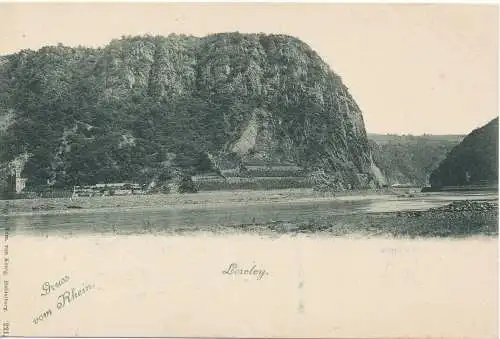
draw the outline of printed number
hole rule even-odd
[[[3,336],[8,336],[9,334],[9,322],[4,322],[2,328],[2,332]]]

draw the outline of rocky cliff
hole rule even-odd
[[[498,118],[495,118],[486,125],[474,130],[468,135],[464,139],[460,144],[453,148],[447,156],[432,173],[430,177],[430,182],[432,187],[471,185],[483,184],[488,185],[497,185],[498,179]]]
[[[222,33],[199,38],[183,35],[127,37],[112,41],[103,48],[52,46],[35,51],[27,50],[0,58],[0,98],[1,152],[2,161],[9,161],[22,153],[30,156],[23,173],[28,179],[28,186],[48,184],[58,187],[127,180],[147,182],[154,178],[167,179],[176,171],[196,173],[217,169],[236,168],[242,163],[281,164],[299,165],[307,171],[323,170],[339,179],[339,187],[363,187],[377,184],[376,167],[373,163],[361,111],[340,78],[307,44],[293,37],[281,35]]]

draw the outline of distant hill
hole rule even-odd
[[[481,184],[483,183],[496,185],[498,181],[498,135],[499,131],[498,118],[495,118],[486,125],[474,130],[468,135],[463,140],[460,144],[453,148],[447,156],[432,173],[430,177],[430,182],[432,187],[451,186],[456,186],[472,184]]]
[[[299,166],[306,171],[322,170],[335,176],[339,188],[375,186],[379,180],[372,159],[361,111],[342,80],[308,45],[296,38],[284,35],[218,33],[199,38],[181,35],[125,37],[114,40],[102,48],[48,46],[36,51],[28,50],[0,57],[0,158],[5,163],[22,154],[30,155],[22,174],[28,178],[27,188],[48,185],[62,188],[74,185],[131,181],[143,183],[167,179],[179,172],[192,175],[216,170],[237,169],[242,164],[255,162]]]
[[[428,178],[432,172],[446,156],[449,151],[463,140],[464,136],[460,135],[422,135],[418,136],[408,135],[380,134],[368,134],[372,151],[374,161],[387,179],[390,184],[410,184],[418,186],[425,186],[428,182]]]

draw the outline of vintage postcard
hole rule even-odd
[[[482,4],[196,3],[80,3],[0,3],[0,319],[3,336],[62,337],[416,338],[498,338],[498,5]]]

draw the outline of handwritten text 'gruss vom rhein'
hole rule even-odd
[[[72,287],[65,290],[61,293],[63,285],[65,285],[71,280],[68,274],[56,281],[52,282],[46,281],[41,286],[41,296],[47,296],[56,292],[57,290],[56,305],[56,309],[60,311],[95,288],[95,284],[83,283],[82,287],[76,288]],[[40,314],[32,320],[35,325],[47,319],[53,315],[52,307],[40,313]]]

